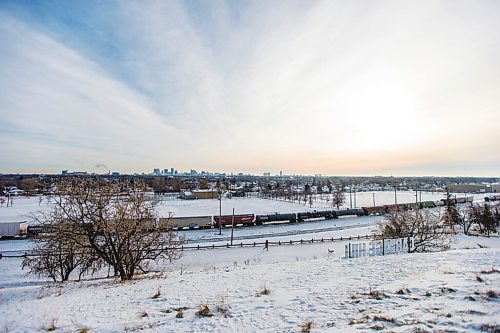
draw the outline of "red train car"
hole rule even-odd
[[[384,206],[375,206],[371,207],[362,207],[365,213],[365,215],[384,215],[386,212],[386,207]]]
[[[234,215],[234,225],[253,225],[254,223],[254,214],[242,214],[238,215]],[[233,219],[233,215],[223,215],[221,216],[214,216],[214,226],[217,227],[219,226],[219,220],[221,221],[221,225],[224,226],[231,226],[232,224]]]
[[[392,204],[390,205],[385,205],[386,209],[387,212],[396,211],[401,212],[406,210],[406,206],[403,204]]]

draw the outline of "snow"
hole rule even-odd
[[[188,250],[180,260],[171,263],[160,263],[153,272],[128,282],[103,277],[85,281],[53,284],[42,278],[27,277],[21,269],[21,258],[2,258],[0,262],[0,332],[29,332],[46,331],[53,321],[57,332],[73,332],[86,327],[92,332],[117,332],[141,330],[147,332],[300,332],[300,325],[308,321],[314,322],[313,332],[387,331],[398,332],[412,332],[417,328],[428,331],[450,330],[461,332],[472,332],[491,327],[500,328],[500,298],[488,297],[487,291],[500,292],[500,238],[456,236],[449,251],[395,255],[342,260],[345,241],[275,246],[274,242],[300,239],[342,237],[370,234],[378,217],[360,217],[351,217],[334,220],[234,229],[235,243],[271,240],[270,251],[263,250],[263,246],[208,250]],[[222,202],[232,211],[229,201],[241,209],[259,209],[263,212],[275,209],[289,209],[299,205],[260,199],[232,199]],[[229,242],[230,229],[224,229],[220,237],[216,229],[184,232],[192,244],[224,244]],[[0,242],[0,253],[10,250],[23,251],[31,247],[29,240]],[[199,204],[192,212],[203,212],[218,201],[198,200],[188,202]],[[205,318],[195,316],[200,304],[208,304],[214,316]],[[189,209],[180,201],[172,201],[179,214]],[[176,318],[176,308],[186,307],[183,318]],[[217,304],[229,312],[227,317],[217,313]],[[270,290],[270,295],[258,295],[265,287]],[[290,211],[300,211],[308,207],[302,206]],[[159,287],[161,295],[153,298]]]
[[[250,214],[289,213],[294,213],[318,209],[332,209],[334,208],[328,199],[328,195],[318,195],[315,199],[312,207],[302,202],[302,204],[289,202],[257,198],[224,198],[221,204],[223,216],[231,214],[234,207],[236,214]],[[219,200],[215,199],[185,200],[169,197],[169,200],[162,201],[157,211],[161,217],[166,217],[170,214],[177,217],[188,216],[194,216],[219,215]],[[0,207],[0,223],[5,222],[30,221],[30,213],[42,210],[50,209],[50,205],[45,197],[13,197],[14,201],[12,207],[8,207],[4,206]],[[394,204],[394,192],[385,192],[377,191],[375,192],[360,192],[352,194],[353,206],[355,202],[357,207],[373,206],[373,197],[376,205]],[[397,192],[397,203],[415,202],[415,192],[411,191],[401,191]],[[421,201],[434,200],[439,200],[444,197],[443,193],[421,192]],[[346,204],[345,209],[349,204],[349,193],[346,193]],[[465,196],[463,193],[456,196]]]
[[[417,327],[431,331],[449,329],[461,331],[478,331],[482,325],[500,325],[500,308],[498,298],[489,298],[486,293],[490,290],[498,292],[500,288],[499,273],[484,273],[500,266],[500,243],[498,238],[472,238],[460,236],[451,251],[433,253],[396,255],[355,259],[340,259],[344,243],[327,243],[285,246],[272,246],[268,252],[261,247],[189,251],[178,262],[159,266],[160,272],[150,274],[129,282],[121,282],[110,278],[60,284],[52,284],[25,277],[19,268],[20,259],[0,259],[0,310],[3,314],[0,324],[3,330],[10,332],[44,331],[55,319],[57,331],[73,331],[86,327],[92,331],[115,332],[142,330],[146,332],[168,331],[187,332],[253,332],[300,331],[298,326],[309,320],[315,323],[314,331],[367,331],[375,328],[406,333]],[[199,318],[195,314],[201,304],[207,303],[215,314],[209,318]],[[226,318],[216,313],[216,306],[222,299],[231,317]],[[177,319],[174,308],[187,307],[183,319]],[[265,287],[272,292],[268,295],[257,295]],[[380,300],[370,295],[370,291],[383,294]],[[159,287],[161,292],[160,298],[152,298]],[[335,255],[328,254],[327,249],[335,249]]]

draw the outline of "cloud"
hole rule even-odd
[[[498,3],[483,1],[474,3],[450,1],[405,3],[391,2],[288,1],[280,3],[237,2],[191,3],[172,1],[123,2],[116,3],[117,9],[105,28],[112,29],[113,44],[120,53],[112,69],[108,70],[109,61],[84,48],[71,48],[52,34],[36,31],[30,25],[5,15],[0,60],[7,64],[0,71],[2,117],[6,119],[0,134],[18,147],[9,152],[12,161],[22,159],[28,165],[28,158],[40,146],[56,155],[47,158],[57,165],[79,161],[84,165],[107,164],[113,169],[126,167],[123,171],[149,170],[156,166],[189,169],[259,172],[271,169],[289,170],[296,173],[370,173],[374,170],[409,170],[412,166],[459,163],[466,156],[475,156],[479,172],[485,172],[480,163],[500,162],[499,157],[481,158],[485,141],[500,141],[500,134],[495,129],[499,121],[500,66],[496,59],[500,57]],[[493,155],[500,156],[499,147],[489,147]],[[474,168],[469,163],[463,171]]]
[[[128,160],[128,165],[142,167],[141,159],[147,158],[173,146],[172,142],[179,138],[179,133],[164,119],[151,110],[147,98],[130,90],[127,86],[111,77],[96,64],[84,58],[80,54],[43,34],[37,32],[15,19],[2,15],[1,29],[4,36],[0,56],[0,61],[5,65],[0,69],[1,111],[2,122],[1,129],[1,136],[6,148],[4,152],[5,160],[17,160],[21,168],[28,168],[35,155],[42,158],[47,165],[63,167],[74,166],[77,161],[85,161],[83,166],[90,167],[103,160],[102,155],[106,156],[105,160],[115,168],[119,168],[115,160]],[[163,142],[155,137],[155,133],[169,133],[170,141]]]

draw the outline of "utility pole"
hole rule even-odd
[[[352,210],[352,183],[349,188],[350,203],[350,207]]]
[[[234,225],[234,213],[235,209],[233,207],[232,218],[232,222],[231,237],[231,245],[233,245],[233,241]]]
[[[376,206],[375,199],[375,193],[372,193],[373,199],[373,205]]]
[[[222,195],[222,191],[220,188],[219,193],[219,235],[222,235],[222,226],[221,209]]]
[[[395,202],[396,206],[397,204],[397,185],[395,185],[394,188]]]
[[[354,188],[354,208],[358,207],[357,206],[356,199],[356,188]]]

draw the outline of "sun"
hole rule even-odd
[[[415,141],[418,134],[418,122],[415,104],[410,94],[402,87],[397,85],[381,84],[375,84],[368,86],[361,86],[349,97],[347,107],[349,114],[352,138],[352,144],[353,148],[359,151],[388,150],[403,148],[410,145]]]

